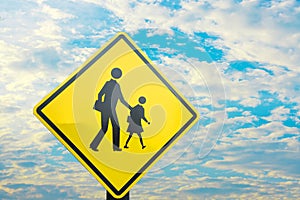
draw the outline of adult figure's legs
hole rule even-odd
[[[102,140],[104,136],[107,131],[108,127],[108,121],[110,117],[107,113],[103,113],[102,111],[101,116],[101,128],[100,130],[92,142],[91,141],[90,147],[92,150],[97,151],[97,148],[100,143]]]
[[[113,113],[112,118],[111,116],[111,120],[113,131],[113,150],[118,151],[122,150],[119,148],[120,140],[120,128],[118,120],[116,113]]]

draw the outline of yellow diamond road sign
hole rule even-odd
[[[192,127],[198,118],[197,111],[175,88],[162,74],[149,59],[125,33],[119,33],[100,49],[60,85],[36,105],[34,109],[34,114],[104,187],[112,195],[116,198],[122,198],[161,157],[173,146],[176,141]]]

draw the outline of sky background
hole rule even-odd
[[[47,94],[54,89],[110,38],[120,31],[125,31],[198,110],[201,116],[199,123],[180,140],[132,189],[130,193],[131,199],[233,199],[237,198],[256,199],[300,199],[300,193],[300,40],[300,1],[292,0],[277,1],[239,0],[187,1],[171,0],[144,1],[140,0],[121,1],[110,0],[8,0],[0,2],[0,181],[0,199],[105,199],[105,190],[87,171],[32,114],[33,107]]]

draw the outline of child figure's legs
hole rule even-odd
[[[131,131],[130,134],[128,138],[124,147],[124,148],[128,148],[128,146],[127,146],[129,141],[130,141],[131,138],[133,133]]]
[[[142,150],[143,149],[147,146],[144,146],[142,138],[141,133],[137,133],[140,139],[140,142],[142,146]]]

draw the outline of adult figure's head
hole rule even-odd
[[[146,98],[142,96],[140,97],[139,98],[139,103],[144,104],[146,102]]]
[[[117,79],[121,77],[122,76],[122,72],[121,69],[117,68],[113,68],[115,69],[112,69],[111,74],[113,78]]]

